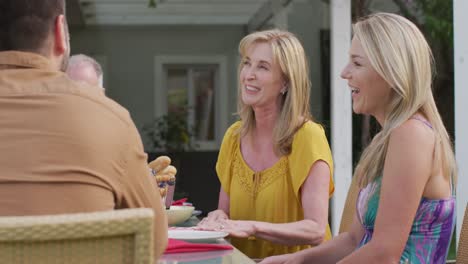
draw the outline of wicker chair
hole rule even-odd
[[[91,263],[153,263],[154,254],[153,239],[153,210],[145,208],[137,208],[102,212],[56,215],[9,217],[0,217],[0,262],[5,263],[78,263],[82,264]]]
[[[457,264],[467,264],[468,262],[468,205],[467,205],[464,216],[462,225],[461,227],[461,231],[458,245],[456,261]]]
[[[354,220],[354,218],[356,207],[356,203],[357,199],[360,189],[358,185],[357,177],[353,177],[352,181],[349,188],[341,220],[340,225],[339,233],[345,232],[348,231],[352,224]]]

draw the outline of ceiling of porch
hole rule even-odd
[[[275,8],[281,8],[289,3],[292,0],[156,0],[156,8],[149,7],[149,0],[67,0],[67,6],[68,18],[71,25],[185,25],[245,25],[261,12],[264,16],[271,15]]]

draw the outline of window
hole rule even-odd
[[[227,127],[227,117],[226,86],[221,81],[221,75],[225,75],[225,67],[224,60],[210,60],[202,57],[197,60],[184,58],[176,59],[169,57],[161,60],[156,57],[156,78],[160,78],[156,85],[156,115],[173,114],[182,114],[186,120],[188,126],[192,129],[193,139],[200,150],[214,150],[218,149],[224,132]]]
[[[166,67],[167,87],[168,114],[183,112],[187,112],[187,124],[193,129],[194,137],[197,142],[215,141],[215,129],[214,100],[215,86],[216,66],[195,65],[191,66],[181,66],[171,65]]]

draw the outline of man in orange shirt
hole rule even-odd
[[[0,216],[13,215],[32,215],[88,212],[126,208],[148,207],[155,211],[155,256],[160,257],[167,243],[167,220],[156,183],[149,175],[147,160],[139,134],[128,112],[97,89],[83,89],[80,83],[71,81],[65,74],[70,49],[67,23],[65,17],[65,0],[0,0],[0,205]]]

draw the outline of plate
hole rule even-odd
[[[189,241],[196,241],[213,240],[223,238],[229,235],[225,232],[212,231],[190,230],[169,230],[168,233],[168,237],[174,239],[184,240]]]
[[[176,263],[187,263],[185,262],[191,263],[195,261],[205,261],[201,263],[222,263],[222,257],[233,253],[233,249],[228,249],[226,250],[221,250],[202,252],[190,252],[184,253],[166,254],[162,255],[159,260],[162,261],[169,261]],[[201,262],[196,262],[199,263]]]
[[[195,210],[192,212],[192,216],[198,216],[202,214],[202,211],[200,210]]]

